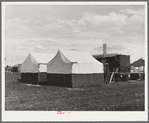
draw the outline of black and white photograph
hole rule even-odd
[[[5,121],[148,121],[148,76],[147,72],[148,68],[147,50],[147,2],[80,2],[35,2],[2,2],[2,70],[3,74],[2,83],[2,120]]]

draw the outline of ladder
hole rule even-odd
[[[113,79],[114,73],[117,72],[118,72],[118,67],[115,72],[114,72],[109,72],[106,77],[105,83],[111,83],[112,81],[112,77]]]
[[[109,71],[106,77],[105,82],[105,83],[109,83],[109,82],[111,78],[112,73],[110,72]]]

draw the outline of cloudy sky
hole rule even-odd
[[[22,63],[30,52],[52,53],[56,53],[58,49],[72,50],[79,51],[89,51],[92,55],[97,54],[102,54],[103,52],[102,47],[103,43],[107,43],[107,53],[117,53],[126,54],[129,52],[131,58],[131,62],[145,57],[145,6],[143,5],[80,5],[19,5],[15,5],[5,5],[5,50],[6,64],[10,65],[14,65],[18,63]]]

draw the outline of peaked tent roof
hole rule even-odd
[[[29,53],[29,54],[25,61],[22,63],[21,68],[21,72],[25,72],[23,73],[28,72],[34,73],[37,72],[47,72],[47,65],[43,65],[41,64],[46,64],[53,59],[54,55],[54,54],[37,53]]]
[[[131,66],[138,67],[144,66],[145,62],[142,58],[132,63]]]
[[[69,61],[73,63],[73,62],[82,63],[90,63],[88,62],[95,63],[99,63],[89,52],[75,51],[71,51],[59,50],[59,52],[61,52]]]
[[[47,63],[54,58],[55,55],[54,54],[40,53],[31,52],[30,54],[31,54],[38,63]]]
[[[47,72],[50,73],[103,73],[103,67],[102,63],[98,62],[90,53],[86,52],[74,51],[70,51],[58,50],[58,51],[55,57],[48,63],[48,67]]]
[[[30,53],[29,54],[25,61],[22,63],[21,68],[21,73],[32,72],[30,73],[39,72],[38,63]]]

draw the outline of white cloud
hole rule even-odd
[[[41,45],[40,45],[35,46],[39,49],[43,49],[45,48]]]
[[[48,31],[57,31],[66,30],[62,24],[50,23],[46,23],[48,24],[42,24],[41,28],[39,29],[42,29],[43,32]],[[37,28],[39,28],[38,26]]]
[[[78,20],[78,24],[83,25],[85,25],[85,21],[83,19],[79,19],[81,20]]]
[[[28,56],[28,52],[50,52],[52,53],[57,52],[58,48],[61,48],[69,50],[74,50],[87,51],[91,53],[91,54],[95,54],[102,53],[102,44],[105,43],[109,46],[109,53],[116,52],[125,53],[128,49],[134,58],[136,53],[136,48],[139,53],[139,57],[144,53],[142,50],[143,48],[139,49],[139,47],[143,47],[145,45],[142,43],[144,40],[144,26],[142,22],[144,21],[144,9],[140,10],[134,9],[124,9],[120,11],[108,8],[111,12],[107,14],[109,12],[99,11],[90,11],[88,8],[87,11],[79,11],[79,13],[72,14],[70,10],[69,15],[65,16],[59,14],[55,16],[53,12],[49,12],[40,10],[41,12],[33,16],[32,11],[28,13],[26,12],[19,15],[14,14],[12,17],[7,17],[6,19],[5,28],[6,38],[10,40],[6,40],[6,56],[10,58],[15,57],[19,59],[20,61],[24,59],[24,56]],[[115,47],[113,46],[119,44],[123,46],[127,49],[123,49],[119,46]],[[133,44],[138,44],[133,47],[129,47],[135,45]],[[134,23],[138,21],[142,23]],[[129,18],[132,21],[128,21]],[[110,49],[110,46],[114,47]],[[70,17],[71,14],[73,17]],[[95,10],[95,8],[92,9]]]
[[[130,18],[131,21],[136,22],[144,22],[145,20],[146,19],[142,16],[135,14],[136,15],[132,15]]]
[[[129,16],[130,16],[129,19],[130,21],[137,22],[144,22],[145,20],[145,10],[144,9],[138,10],[130,9],[126,9],[124,10],[120,10],[120,12],[121,12]]]
[[[108,15],[104,15],[91,13],[85,13],[83,16],[83,20],[87,23],[89,23],[96,26],[103,26],[112,25],[110,26],[115,25],[120,26],[126,23],[126,20],[127,16],[123,14],[117,14],[114,12],[109,13]]]
[[[76,19],[69,20],[63,19],[59,19],[54,23],[48,24],[44,24],[42,25],[44,30],[53,30],[64,31],[61,33],[70,33],[81,32],[79,33],[89,30],[91,31],[96,29],[100,27],[103,31],[103,28],[108,28],[109,30],[114,28],[117,29],[125,24],[126,24],[127,16],[123,14],[118,14],[114,12],[112,12],[106,15],[97,14],[91,13],[84,13],[80,19]],[[101,31],[100,32],[101,34]]]
[[[134,15],[135,14],[144,16],[145,14],[145,13],[144,9],[139,10],[131,9],[123,9],[125,10],[120,10],[120,12],[127,14],[133,14]]]

